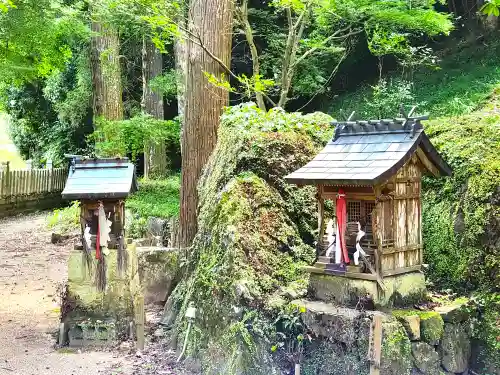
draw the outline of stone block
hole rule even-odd
[[[444,324],[443,320],[440,314],[436,312],[424,312],[420,314],[420,327],[421,339],[425,342],[431,345],[438,345],[443,334],[443,330]]]
[[[412,351],[413,361],[416,368],[421,372],[426,375],[440,375],[441,371],[440,364],[441,364],[439,355],[432,345],[422,342],[413,342],[411,345]]]
[[[309,296],[322,301],[335,303],[341,305],[353,307],[358,303],[359,299],[370,295],[377,306],[399,306],[412,305],[422,299],[426,292],[425,281],[424,275],[418,272],[411,273],[393,276],[388,276],[383,279],[386,289],[382,291],[375,280],[369,280],[354,278],[350,278],[348,273],[346,276],[331,275],[327,275],[321,272],[311,272],[309,286]],[[317,268],[306,268],[309,270],[317,270]]]
[[[334,340],[345,344],[350,347],[360,338],[367,340],[369,335],[369,325],[364,327],[364,331],[360,332],[359,320],[363,318],[360,312],[356,310],[342,307],[337,307],[330,304],[314,301],[295,301],[294,304],[301,306],[306,309],[303,315],[304,324],[316,335],[329,340]]]
[[[140,247],[137,249],[138,257],[140,282],[142,286],[146,304],[151,303],[159,304],[165,302],[170,294],[172,289],[172,284],[176,275],[179,264],[179,250],[175,249],[154,247]]]
[[[374,297],[374,301],[378,296],[377,283],[369,280],[353,279],[341,276],[317,274],[312,273],[310,277],[308,291],[310,296],[321,301],[334,303],[347,306],[355,306],[358,302],[360,297],[370,295]]]
[[[411,374],[412,364],[411,343],[402,325],[396,320],[388,320],[383,323],[383,330],[381,363],[380,372],[381,375],[407,375]]]
[[[420,317],[417,315],[406,315],[408,316],[404,316],[398,317],[398,319],[402,324],[406,331],[410,340],[415,341],[416,341],[420,340],[421,336],[420,331]]]
[[[438,306],[434,310],[439,313],[445,322],[450,323],[459,323],[467,321],[470,317],[470,313],[466,306],[466,302],[461,303],[453,303],[448,305]]]
[[[70,322],[68,335],[70,347],[97,346],[112,346],[116,345],[118,336],[115,322],[112,320],[103,321],[94,319],[87,319],[83,320]]]
[[[439,350],[442,360],[442,365],[447,371],[455,373],[461,373],[467,370],[469,366],[469,362],[471,354],[471,345],[470,338],[465,327],[459,324],[450,324],[446,323],[444,327],[443,337],[439,346]]]
[[[100,328],[96,331],[83,331],[80,335],[78,326],[83,321],[90,319],[94,322],[113,322],[116,334],[121,336],[128,333],[128,325],[134,314],[134,307],[133,302],[137,296],[141,294],[141,289],[139,280],[137,255],[135,244],[128,244],[126,252],[127,265],[120,271],[117,264],[118,250],[112,249],[104,256],[106,268],[106,287],[104,291],[99,291],[95,285],[95,275],[97,263],[94,250],[90,256],[90,268],[83,250],[75,250],[70,253],[68,264],[68,294],[65,303],[68,307],[63,322],[68,324],[70,328],[70,335],[73,339],[73,344],[78,340],[84,344],[91,341],[90,334],[98,335],[102,332],[109,331],[109,328]],[[92,340],[97,342],[100,340]]]

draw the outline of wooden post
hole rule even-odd
[[[53,188],[53,161],[51,160],[47,160],[46,167],[48,170],[48,186],[47,190],[48,192],[52,192]]]
[[[382,346],[382,315],[374,315],[372,324],[370,328],[369,352],[370,366],[370,375],[380,375],[381,356]]]
[[[11,180],[10,171],[10,162],[8,161],[6,162],[1,162],[0,166],[3,171],[3,185],[1,191],[2,189],[2,195],[6,197],[10,196],[11,192],[10,185],[11,185],[10,178]]]
[[[135,316],[136,331],[137,343],[137,349],[143,351],[145,344],[145,326],[144,328],[145,320],[144,301],[144,297],[141,295],[136,297]]]

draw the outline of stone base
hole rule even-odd
[[[63,306],[63,322],[67,328],[69,341],[71,346],[97,346],[108,345],[114,342],[119,338],[127,337],[129,333],[130,322],[134,321],[135,307],[134,303],[142,296],[142,292],[139,279],[137,253],[135,243],[127,244],[126,254],[127,264],[121,272],[117,266],[117,249],[109,249],[109,253],[104,256],[106,268],[106,287],[104,291],[99,291],[95,283],[97,262],[95,258],[95,251],[92,252],[91,263],[89,268],[83,250],[75,250],[71,251],[68,264],[68,281],[67,294]]]
[[[88,319],[76,322],[69,323],[68,340],[69,347],[87,347],[91,346],[98,347],[111,347],[117,344],[118,337],[115,322],[111,320],[105,321],[91,319]]]
[[[404,274],[384,277],[385,291],[381,289],[376,280],[368,280],[357,278],[350,278],[348,275],[342,276],[311,273],[310,278],[308,291],[309,297],[319,300],[345,306],[356,306],[361,298],[366,299],[367,296],[371,296],[375,305],[382,306],[409,306],[421,300],[426,295],[425,279],[424,275],[418,272]]]
[[[159,304],[163,305],[172,291],[173,284],[179,265],[179,249],[175,249],[162,247],[137,247],[139,266],[139,271],[140,281],[144,291],[145,304]]]

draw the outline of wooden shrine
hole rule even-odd
[[[129,325],[133,318],[133,313],[137,308],[141,293],[137,270],[138,264],[135,244],[125,240],[125,199],[133,192],[137,190],[137,185],[134,166],[127,158],[97,159],[74,156],[71,160],[68,178],[62,194],[63,199],[80,201],[80,223],[81,227],[80,240],[75,244],[75,248],[70,254],[68,265],[68,293],[66,305],[73,307],[62,314],[62,321],[68,334],[68,341],[71,346],[102,345],[114,345],[118,336],[127,334],[130,330]]]
[[[423,259],[421,201],[421,179],[426,173],[434,176],[451,175],[451,170],[432,145],[420,122],[425,117],[382,120],[334,122],[336,127],[334,137],[312,161],[286,177],[287,182],[299,185],[316,185],[317,191],[319,218],[318,260],[313,266],[305,268],[311,273],[310,289],[316,298],[345,304],[356,303],[362,296],[370,295],[379,305],[398,304],[403,303],[405,299],[417,298],[425,292],[425,281],[421,270]],[[345,199],[346,222],[339,227],[338,212],[331,208],[339,206],[339,199]],[[332,256],[332,247],[339,248],[344,241],[345,257]]]
[[[128,195],[137,190],[137,184],[135,174],[135,167],[127,158],[105,159],[95,159],[74,157],[71,162],[68,179],[62,194],[63,199],[80,201],[81,213],[80,217],[81,231],[81,245],[88,254],[92,249],[96,252],[95,256],[97,260],[101,259],[101,248],[112,249],[118,249],[118,267],[123,267],[122,255],[126,246],[124,230],[125,222],[125,207],[124,200]],[[98,216],[101,208],[104,215],[104,220]]]

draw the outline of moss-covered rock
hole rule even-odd
[[[445,324],[443,338],[439,347],[439,350],[441,355],[443,367],[447,370],[454,373],[461,373],[467,370],[471,354],[471,345],[470,338],[465,328],[459,324]]]
[[[415,367],[422,373],[426,375],[441,375],[440,360],[439,355],[432,345],[422,342],[415,342],[411,344],[412,355],[414,362]]]
[[[206,373],[235,374],[264,374],[272,373],[265,359],[280,352],[276,331],[284,329],[273,323],[289,300],[302,294],[309,276],[301,271],[301,266],[311,263],[315,257],[313,228],[317,225],[315,188],[298,188],[285,183],[283,177],[309,161],[324,144],[331,133],[328,116],[319,114],[313,115],[287,114],[280,110],[263,113],[253,105],[244,104],[230,109],[223,115],[217,145],[205,169],[199,184],[199,207],[198,232],[180,282],[167,303],[165,323],[172,325],[182,341],[186,326],[183,314],[189,301],[193,301],[200,312],[187,351],[202,358]],[[275,346],[279,347],[273,354],[271,348]]]
[[[165,302],[167,298],[170,294],[179,268],[180,257],[179,250],[156,247],[139,247],[137,250],[138,256],[139,274],[140,280],[144,295],[145,303],[158,303]]]
[[[438,345],[439,341],[443,335],[444,323],[443,319],[439,312],[431,311],[407,310],[393,310],[391,314],[403,323],[407,317],[415,315],[419,317],[420,323],[420,334],[421,340],[431,345]]]
[[[384,375],[409,375],[412,368],[412,364],[411,343],[402,325],[395,320],[383,323],[382,355],[381,358],[381,369],[380,373]]]
[[[436,312],[425,312],[420,314],[419,313],[420,319],[421,339],[425,342],[431,345],[438,345],[441,338],[442,338],[444,326],[444,322],[440,314]]]

